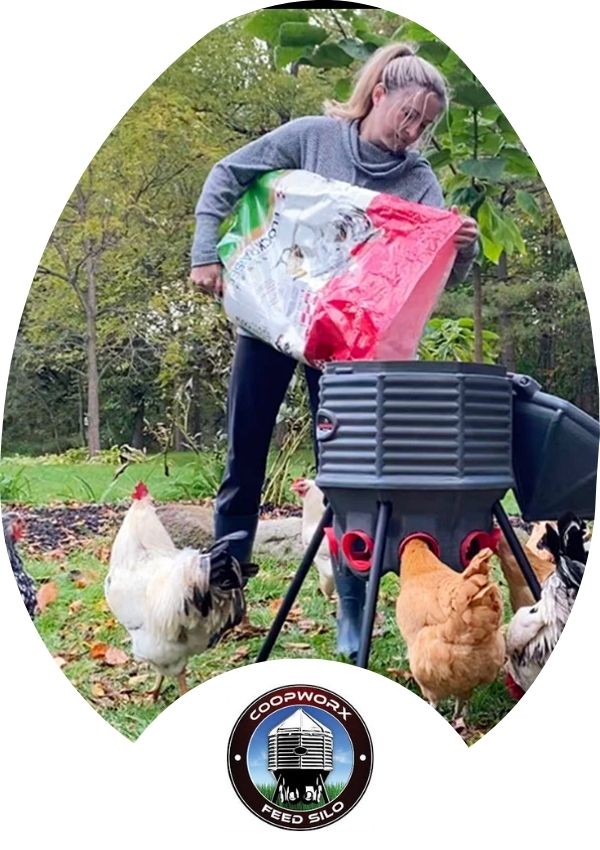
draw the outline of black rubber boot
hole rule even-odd
[[[215,541],[226,535],[236,531],[243,531],[247,532],[247,537],[239,541],[233,541],[230,545],[230,553],[241,563],[249,563],[251,558],[252,550],[258,523],[258,515],[242,516],[230,516],[214,512],[214,525]]]
[[[356,578],[349,570],[334,565],[334,576],[338,595],[337,618],[337,651],[355,661],[358,653],[365,598],[366,583],[360,579]]]

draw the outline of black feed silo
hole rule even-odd
[[[356,664],[367,665],[381,573],[399,570],[402,547],[413,535],[424,539],[445,563],[459,572],[484,545],[494,548],[500,531],[493,526],[496,519],[536,600],[541,588],[499,500],[512,487],[525,520],[555,519],[568,510],[588,519],[594,516],[600,426],[597,420],[560,398],[543,393],[537,383],[527,376],[510,374],[501,366],[443,362],[358,362],[328,363],[321,378],[317,431],[319,465],[316,483],[324,491],[328,504],[256,661],[266,661],[326,533],[338,583],[338,613],[353,636],[360,632]],[[363,594],[339,591],[343,576],[359,579]]]

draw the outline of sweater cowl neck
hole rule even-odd
[[[386,150],[369,141],[359,138],[359,120],[348,121],[341,119],[343,123],[343,130],[344,142],[350,157],[355,167],[373,176],[387,176],[398,175],[413,168],[423,157],[416,151],[408,150],[397,154]]]

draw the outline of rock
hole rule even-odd
[[[260,520],[256,536],[254,548],[254,553],[268,555],[282,561],[295,561],[299,562],[304,550],[301,543],[301,533],[302,521],[300,517],[281,518]]]
[[[203,548],[213,542],[213,511],[211,507],[175,503],[157,504],[157,512],[161,521],[176,545],[180,548],[188,546],[194,548]],[[265,555],[284,561],[298,561],[304,552],[301,542],[301,526],[302,522],[300,517],[281,517],[277,518],[260,520],[257,531],[253,553]]]
[[[173,503],[156,504],[157,514],[175,544],[179,548],[191,547],[197,549],[202,549],[212,543],[214,539],[213,532],[213,513],[212,508],[200,505]]]

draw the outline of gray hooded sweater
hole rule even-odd
[[[193,266],[219,262],[217,247],[219,226],[254,178],[265,172],[282,169],[305,169],[326,178],[338,180],[375,191],[396,195],[404,199],[442,208],[444,201],[440,186],[427,160],[416,151],[405,151],[397,155],[360,138],[357,120],[351,122],[326,116],[309,116],[293,120],[235,151],[217,163],[208,175],[196,208],[196,228],[191,257]],[[477,250],[476,243],[458,253],[450,280],[456,282],[465,279]]]

